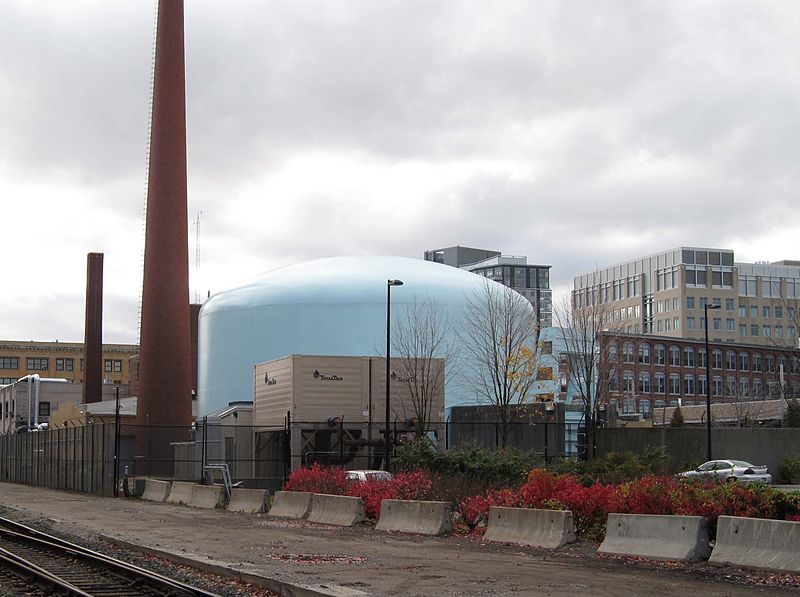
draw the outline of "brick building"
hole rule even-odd
[[[599,398],[603,404],[616,404],[619,413],[626,415],[640,415],[650,419],[654,408],[705,403],[708,381],[705,343],[701,340],[636,334],[603,333],[601,337],[601,354],[600,374],[607,376],[608,383],[599,385],[608,389]],[[731,403],[795,397],[800,399],[800,350],[778,346],[768,346],[757,344],[710,342],[712,403]]]

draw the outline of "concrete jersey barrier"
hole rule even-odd
[[[365,520],[362,498],[355,497],[314,493],[311,500],[311,511],[308,518],[309,522],[341,526],[352,526]]]
[[[188,504],[191,498],[192,493],[192,489],[195,485],[194,483],[182,481],[174,481],[169,495],[166,501],[169,503],[178,504]]]
[[[717,535],[715,546],[709,562],[716,564],[728,564],[793,572],[800,572],[800,522],[734,517],[722,515],[718,518]]]
[[[224,497],[224,487],[221,485],[193,485],[190,499],[187,504],[193,507],[200,508],[213,509],[222,505]]]
[[[597,553],[602,553],[640,556],[655,559],[693,561],[707,559],[710,554],[707,525],[704,517],[694,516],[684,516],[610,513],[608,517],[607,528],[605,538]]]
[[[165,501],[170,493],[170,482],[151,479],[145,479],[144,490],[142,494],[142,499],[150,501],[163,502]]]
[[[576,540],[573,517],[573,513],[568,510],[552,510],[498,507],[490,507],[487,529],[484,538],[489,541],[512,543],[536,547],[556,548]]]
[[[379,520],[376,526],[377,530],[413,533],[434,536],[451,532],[453,524],[453,519],[450,502],[436,501],[419,501],[384,499],[381,503],[381,508]]]
[[[226,507],[226,510],[247,513],[259,513],[265,511],[265,505],[268,494],[268,490],[258,489],[252,489],[233,487],[230,500]]]
[[[301,519],[307,517],[311,508],[311,503],[312,493],[308,492],[296,492],[276,491],[274,495],[272,504],[268,512],[270,516],[281,517],[295,519]]]

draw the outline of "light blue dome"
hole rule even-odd
[[[422,260],[396,257],[339,257],[310,261],[267,272],[237,287],[217,293],[205,302],[199,316],[198,375],[198,398],[200,415],[223,408],[231,401],[253,399],[253,366],[259,363],[293,354],[351,356],[379,355],[385,351],[387,279],[401,279],[405,285],[391,288],[392,319],[402,315],[409,304],[435,301],[447,310],[455,330],[464,317],[467,303],[482,288],[485,278],[456,268]],[[446,390],[446,402],[448,407],[463,401],[453,383]],[[448,368],[459,364],[447,363]]]

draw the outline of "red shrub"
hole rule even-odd
[[[365,482],[352,484],[348,490],[348,495],[362,498],[366,516],[374,521],[380,517],[380,508],[382,499],[419,500],[426,499],[433,483],[425,471],[418,470],[412,472],[400,473],[389,480],[369,480]]]
[[[349,484],[345,471],[339,468],[322,467],[318,464],[314,464],[310,467],[299,469],[292,472],[284,485],[284,491],[308,492],[341,495],[346,495]]]

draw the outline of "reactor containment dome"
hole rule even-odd
[[[448,314],[454,335],[467,313],[468,303],[478,296],[487,280],[475,274],[441,264],[415,259],[395,257],[336,257],[316,260],[284,267],[262,274],[237,287],[217,293],[205,302],[199,316],[198,363],[198,389],[199,413],[203,415],[225,407],[230,401],[253,400],[254,365],[292,354],[347,356],[382,356],[385,352],[387,279],[400,279],[404,284],[391,290],[391,315],[393,324],[403,317],[409,305],[434,302]],[[447,407],[468,401],[459,396],[454,383],[449,383],[446,392]],[[449,363],[445,366],[460,369],[464,363]]]

